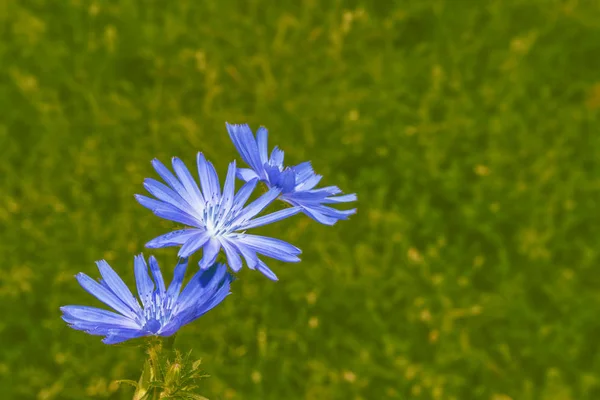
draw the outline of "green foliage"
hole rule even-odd
[[[261,231],[286,240],[303,249],[301,264],[268,263],[281,279],[274,284],[253,271],[242,270],[229,299],[178,335],[178,348],[201,359],[211,378],[204,380],[202,394],[212,400],[331,399],[580,400],[600,398],[599,332],[600,288],[599,260],[600,138],[600,6],[598,2],[569,0],[267,1],[0,0],[0,316],[0,397],[12,400],[132,399],[133,390],[112,382],[118,379],[138,379],[145,354],[132,347],[102,345],[99,338],[71,330],[60,319],[59,305],[90,304],[90,296],[77,286],[73,274],[82,271],[95,276],[94,260],[104,258],[133,285],[132,255],[144,251],[144,242],[176,226],[157,219],[135,202],[133,193],[143,193],[143,177],[154,176],[149,160],[178,156],[190,164],[201,149],[222,174],[235,155],[223,122],[264,124],[291,164],[311,159],[325,182],[359,195],[358,215],[333,227],[321,226],[300,215]],[[175,249],[153,250],[168,277]]]
[[[207,400],[205,397],[198,395],[199,381],[209,376],[199,369],[201,361],[191,359],[191,352],[182,357],[181,351],[163,348],[162,340],[151,338],[147,346],[147,358],[140,378],[137,382],[129,380],[121,380],[116,382],[128,384],[136,388],[132,400],[156,400],[161,399],[184,400]]]

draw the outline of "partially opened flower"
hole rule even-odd
[[[155,159],[152,163],[158,174],[163,178],[167,186],[151,178],[145,179],[144,186],[156,199],[136,194],[137,202],[153,211],[157,216],[189,226],[191,228],[173,231],[158,237],[147,243],[145,247],[156,248],[171,246],[181,246],[178,257],[188,257],[200,249],[204,250],[199,264],[201,269],[209,268],[215,261],[222,248],[233,271],[238,272],[242,266],[241,255],[250,269],[257,269],[270,279],[277,280],[276,276],[256,254],[263,255],[286,262],[299,262],[300,249],[286,242],[277,239],[244,233],[248,229],[257,227],[281,220],[299,212],[301,208],[293,207],[255,218],[264,209],[280,195],[281,189],[273,188],[249,204],[245,205],[257,184],[258,179],[250,180],[235,194],[236,161],[230,163],[222,193],[220,188],[219,179],[213,165],[205,159],[202,153],[198,153],[197,161],[201,190],[183,162],[177,158],[171,159],[175,175],[159,161]]]
[[[332,225],[340,219],[346,219],[357,211],[356,209],[344,210],[339,210],[326,205],[356,201],[356,194],[340,195],[342,191],[336,186],[331,186],[315,189],[322,177],[314,172],[310,162],[304,162],[295,166],[289,167],[284,167],[284,152],[275,146],[269,158],[267,141],[269,132],[263,127],[258,129],[255,138],[248,124],[234,125],[226,123],[227,129],[230,136],[241,157],[252,169],[238,169],[238,177],[246,182],[258,179],[263,182],[271,189],[276,188],[281,190],[280,199],[294,206],[299,206],[306,215],[323,224]]]
[[[153,335],[164,336],[171,336],[183,326],[195,320],[219,304],[228,295],[232,278],[224,264],[215,264],[211,269],[198,271],[181,292],[181,288],[187,265],[187,259],[181,259],[175,268],[172,282],[166,290],[159,266],[155,258],[151,256],[149,262],[152,279],[148,273],[148,267],[143,256],[139,255],[134,258],[134,268],[137,290],[141,304],[114,270],[104,260],[96,262],[102,278],[97,282],[82,272],[75,277],[84,289],[116,312],[93,307],[72,305],[61,307],[62,317],[73,329],[80,330],[92,335],[106,336],[102,341],[107,344],[119,343],[130,339]]]

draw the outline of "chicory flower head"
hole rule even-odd
[[[162,336],[171,336],[183,326],[195,320],[219,304],[229,293],[232,278],[224,264],[215,264],[211,269],[198,271],[181,292],[181,288],[187,265],[187,259],[181,259],[175,268],[173,279],[167,290],[158,264],[155,258],[151,256],[149,262],[152,279],[148,273],[148,267],[143,256],[139,255],[134,258],[134,268],[137,290],[141,304],[137,300],[117,273],[103,260],[96,263],[102,278],[97,282],[82,272],[75,277],[84,289],[116,312],[93,307],[72,305],[61,307],[62,317],[73,329],[80,330],[92,335],[106,336],[102,341],[107,344],[116,344],[130,339],[153,335]]]
[[[268,157],[268,133],[265,127],[260,127],[256,133],[256,138],[247,124],[238,125],[226,123],[227,130],[235,146],[243,159],[252,169],[238,169],[238,177],[247,182],[257,179],[263,182],[271,189],[277,188],[281,191],[279,198],[293,206],[299,206],[304,213],[316,221],[328,225],[332,225],[339,220],[344,220],[356,212],[356,209],[344,210],[339,210],[326,205],[356,201],[358,196],[352,194],[337,196],[343,192],[336,186],[331,186],[315,189],[322,177],[314,172],[310,162],[304,162],[292,167],[284,167],[284,152],[276,146]]]
[[[167,185],[150,178],[145,180],[144,186],[156,199],[140,195],[135,196],[139,203],[161,218],[184,224],[191,228],[173,231],[155,238],[145,245],[149,248],[160,248],[170,246],[181,246],[178,257],[188,257],[202,248],[203,252],[199,265],[201,269],[209,268],[215,261],[222,247],[226,256],[229,267],[236,272],[242,268],[241,254],[250,269],[257,269],[271,280],[277,280],[276,276],[256,254],[263,255],[286,262],[299,262],[300,249],[286,242],[277,239],[244,233],[246,230],[275,222],[298,213],[301,209],[297,207],[288,208],[256,218],[254,218],[280,195],[281,189],[275,186],[250,204],[245,205],[257,184],[258,179],[251,179],[235,193],[235,179],[237,170],[235,161],[230,164],[222,192],[218,176],[212,164],[206,160],[202,153],[197,154],[197,164],[202,191],[183,162],[176,157],[171,160],[175,175],[157,159],[151,163]]]

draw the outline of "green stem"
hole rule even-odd
[[[169,352],[170,352],[173,350],[175,342],[176,336],[176,334],[173,335],[168,337],[163,338],[163,349]]]
[[[165,352],[169,353],[173,351],[176,335],[164,338],[162,337],[149,337],[146,347],[146,351],[148,358],[146,359],[138,385],[142,388],[144,393],[148,388],[148,384],[160,377],[161,373],[159,363],[161,353]],[[160,400],[160,390],[153,390],[151,400]],[[134,395],[133,400],[140,400],[139,387]]]

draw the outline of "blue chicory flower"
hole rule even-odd
[[[152,279],[148,274],[148,267],[142,254],[134,258],[134,269],[138,295],[141,301],[141,305],[118,275],[105,260],[98,261],[97,265],[102,277],[98,282],[83,273],[76,275],[77,280],[84,289],[102,302],[115,310],[115,312],[93,307],[72,305],[61,307],[62,317],[73,329],[80,330],[92,335],[106,336],[102,341],[107,344],[116,344],[130,339],[153,335],[164,336],[171,336],[183,326],[195,320],[222,302],[229,293],[232,278],[224,264],[215,264],[211,269],[198,271],[180,293],[187,265],[187,259],[181,259],[175,268],[172,282],[166,290],[159,266],[155,258],[151,256],[149,262]]]
[[[249,165],[252,169],[238,169],[238,177],[247,182],[257,178],[271,188],[281,189],[280,199],[294,206],[300,207],[304,213],[316,221],[328,225],[332,225],[339,220],[344,220],[356,212],[356,209],[344,210],[338,210],[324,204],[333,204],[350,202],[358,200],[356,194],[352,194],[337,196],[343,192],[336,186],[330,186],[314,189],[322,177],[314,172],[310,162],[304,162],[292,167],[284,167],[284,152],[276,146],[268,157],[268,133],[265,127],[260,127],[256,133],[256,138],[247,124],[238,125],[226,123],[227,130],[242,159]]]
[[[198,153],[197,162],[201,190],[183,162],[176,157],[171,160],[176,176],[158,160],[153,160],[153,167],[168,185],[165,185],[151,178],[145,179],[144,186],[156,199],[140,195],[135,196],[139,203],[161,218],[184,224],[192,228],[173,231],[155,238],[145,245],[149,248],[160,248],[170,246],[181,246],[178,257],[188,257],[201,248],[204,252],[198,266],[202,269],[210,267],[215,261],[222,247],[232,271],[238,272],[242,266],[241,255],[250,269],[257,269],[270,279],[277,280],[276,276],[256,254],[263,255],[286,262],[299,262],[300,249],[286,242],[277,239],[244,233],[248,229],[272,223],[293,215],[300,211],[300,207],[292,207],[256,218],[254,218],[280,195],[281,189],[273,188],[246,206],[245,205],[257,184],[258,179],[250,180],[235,193],[235,178],[237,170],[235,161],[230,164],[222,193],[220,188],[218,176],[212,164],[206,160],[202,153]]]

